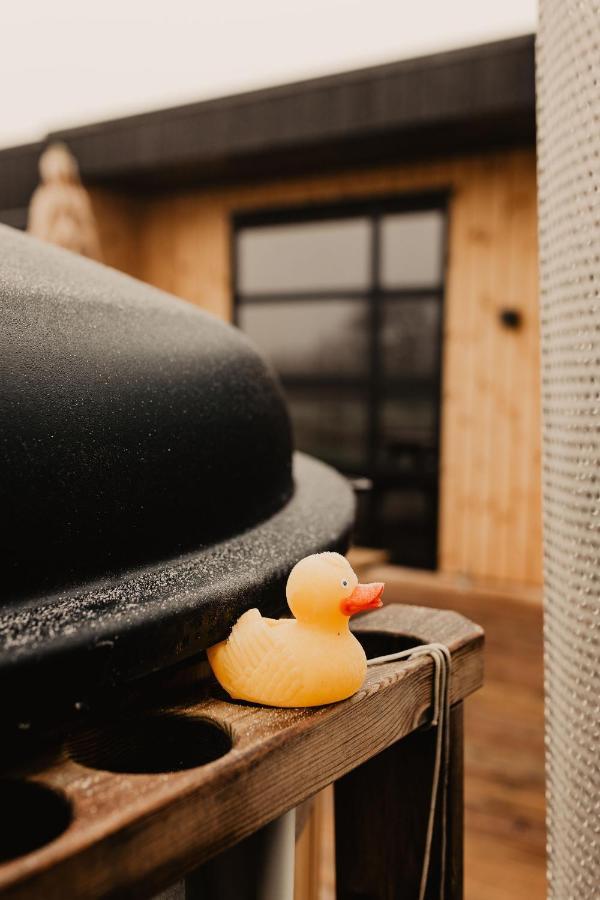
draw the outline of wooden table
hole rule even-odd
[[[38,827],[44,816],[72,816],[68,828],[48,843],[0,865],[0,897],[42,900],[151,897],[189,874],[200,883],[204,865],[335,781],[337,896],[341,898],[416,898],[431,791],[435,728],[428,728],[433,698],[433,660],[424,656],[372,667],[361,691],[348,700],[331,706],[298,710],[268,709],[228,700],[211,678],[204,663],[190,664],[176,672],[147,679],[114,701],[108,717],[3,773],[10,797],[18,801],[20,788],[26,789],[24,805],[18,812]],[[445,898],[462,897],[462,700],[482,685],[483,630],[456,613],[406,606],[388,606],[365,617],[355,628],[370,657],[433,641],[445,644],[452,654],[451,703],[451,744],[447,822]],[[426,896],[440,898],[439,865],[432,865]],[[64,800],[36,806],[45,787],[57,792]],[[10,829],[11,811],[4,806],[4,824]],[[433,860],[439,860],[439,847],[434,843]],[[37,801],[31,783],[41,786]]]

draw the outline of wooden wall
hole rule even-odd
[[[112,266],[135,277],[140,277],[139,256],[139,236],[141,232],[141,206],[139,202],[114,191],[90,189],[89,193],[98,229],[98,234],[103,261]]]
[[[230,222],[233,211],[276,205],[315,203],[368,195],[447,187],[451,190],[443,372],[443,408],[440,537],[440,569],[479,578],[534,584],[541,582],[540,442],[535,159],[533,148],[487,155],[259,183],[129,201],[95,190],[93,194],[106,261],[227,319],[231,313]],[[499,312],[506,308],[519,310],[523,321],[518,331],[500,325]]]

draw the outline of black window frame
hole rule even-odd
[[[331,376],[318,374],[299,377],[279,375],[283,387],[336,388],[347,391],[352,388],[364,390],[367,400],[367,445],[365,449],[365,466],[360,469],[343,469],[349,477],[366,477],[379,483],[380,489],[409,488],[418,485],[427,493],[429,502],[435,509],[435,521],[426,555],[434,570],[437,566],[439,515],[439,465],[441,438],[442,365],[448,242],[448,210],[451,193],[449,186],[430,190],[412,191],[332,202],[299,204],[239,211],[231,216],[231,268],[234,324],[239,324],[240,304],[275,304],[293,301],[366,300],[368,305],[368,360],[367,374],[363,376]],[[367,219],[371,225],[370,274],[368,287],[358,289],[256,292],[241,292],[239,288],[238,265],[238,236],[243,229],[275,225],[288,225],[349,218]],[[390,214],[418,212],[432,210],[442,212],[442,258],[440,262],[440,279],[436,285],[420,285],[386,288],[381,283],[381,226],[383,217]],[[399,473],[389,474],[381,470],[378,458],[381,408],[384,398],[405,396],[426,385],[436,398],[432,450],[436,455],[436,471],[410,475],[405,478]],[[384,301],[416,300],[419,296],[438,299],[440,306],[438,324],[436,366],[431,377],[383,377],[379,348]]]

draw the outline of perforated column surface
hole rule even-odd
[[[545,639],[549,897],[559,900],[600,898],[600,306],[600,4],[585,0],[541,0],[537,55],[538,139],[544,449]]]

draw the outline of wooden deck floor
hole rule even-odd
[[[386,581],[385,602],[405,602],[440,608],[453,608],[482,625],[486,633],[486,679],[484,688],[466,702],[465,767],[465,900],[542,900],[546,897],[545,862],[542,624],[542,603],[537,590],[514,591],[466,584],[457,579],[405,570],[391,566],[376,566],[360,579]],[[332,803],[327,795],[318,802],[319,840],[316,847],[313,828],[312,860],[318,872],[318,889],[307,894],[322,900],[334,900]]]

